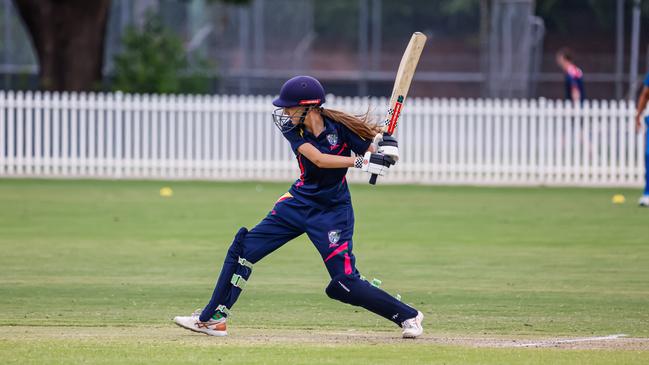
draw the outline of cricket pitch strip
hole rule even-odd
[[[359,330],[274,329],[260,328],[230,328],[228,337],[212,337],[183,330],[170,323],[169,326],[117,326],[95,327],[73,326],[0,326],[0,340],[24,340],[28,341],[51,340],[66,340],[116,342],[127,341],[150,342],[189,343],[199,346],[224,345],[253,345],[302,344],[316,346],[339,346],[361,344],[373,345],[384,344],[399,344],[444,345],[481,348],[553,348],[583,350],[598,349],[632,350],[649,351],[649,338],[635,338],[620,334],[596,336],[552,337],[542,337],[505,335],[499,336],[470,336],[428,333],[415,340],[402,339],[398,330],[387,332]]]

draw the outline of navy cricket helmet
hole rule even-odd
[[[323,104],[325,101],[325,90],[318,80],[309,76],[296,76],[285,82],[281,88],[279,97],[272,102],[274,106],[283,108],[299,106],[317,106]]]
[[[303,124],[309,110],[314,107],[318,107],[325,102],[325,92],[323,87],[317,79],[309,76],[296,76],[285,82],[281,88],[279,97],[272,101],[274,106],[279,107],[272,114],[274,122],[283,134],[290,131],[299,125]],[[294,114],[286,114],[289,112],[284,108],[290,108],[292,107],[306,107],[292,112]]]

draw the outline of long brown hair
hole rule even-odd
[[[331,109],[319,108],[321,115],[334,121],[342,124],[360,137],[368,139],[373,139],[376,134],[381,132],[381,128],[371,120],[369,111],[362,115],[353,115],[340,111]]]

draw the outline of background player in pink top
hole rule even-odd
[[[582,70],[574,64],[572,53],[568,48],[561,48],[556,55],[556,61],[559,66],[564,72],[564,76],[565,99],[570,100],[576,103],[581,102],[585,99],[583,76]]]

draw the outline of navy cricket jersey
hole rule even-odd
[[[351,152],[361,155],[365,153],[371,144],[371,140],[362,138],[340,123],[331,120],[323,116],[325,130],[316,137],[301,125],[282,135],[290,142],[291,147],[295,154],[298,162],[301,174],[299,179],[291,186],[289,193],[296,199],[311,206],[324,210],[340,204],[351,202],[348,186],[345,178],[348,168],[320,168],[298,152],[298,147],[305,143],[310,143],[323,153],[332,155],[351,156]]]
[[[644,85],[647,87],[649,87],[649,72],[646,76],[646,77],[644,81]]]
[[[585,96],[583,78],[583,73],[581,69],[573,65],[565,73],[565,81],[564,79],[565,95],[567,100],[572,100],[572,88],[577,87],[580,93],[580,99],[581,101],[585,100]]]

